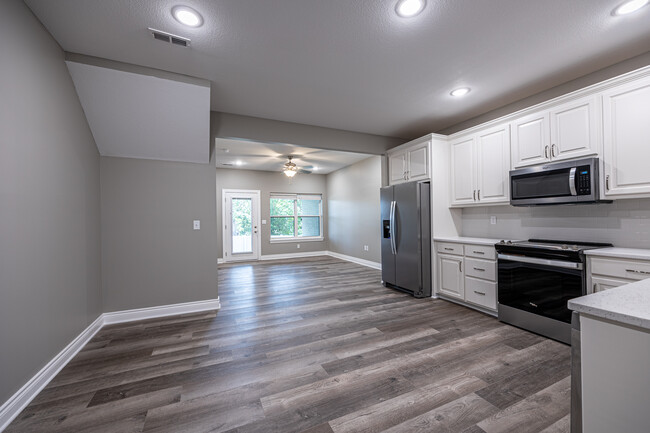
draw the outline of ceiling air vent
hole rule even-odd
[[[183,37],[162,31],[151,28],[147,29],[150,31],[154,39],[158,40],[172,44],[186,47],[190,47],[191,40]]]

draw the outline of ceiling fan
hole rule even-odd
[[[282,171],[286,176],[290,178],[294,177],[297,173],[306,174],[310,174],[313,172],[309,169],[314,167],[299,168],[293,161],[292,163],[293,156],[288,156],[288,161],[284,165]]]

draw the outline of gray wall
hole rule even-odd
[[[219,112],[211,112],[211,140],[213,144],[216,138],[235,138],[274,143],[283,143],[315,148],[373,154],[378,155],[382,154],[388,149],[404,143],[408,140],[334,129],[294,123]]]
[[[539,207],[522,208],[507,206],[500,206],[481,208],[467,208],[462,210],[462,236],[485,237],[508,239],[518,239],[537,238],[608,242],[620,247],[641,248],[650,248],[650,199],[632,199],[630,200],[618,200],[611,204]],[[490,216],[497,216],[497,225],[491,225],[489,221]]]
[[[219,259],[223,256],[222,237],[222,207],[223,203],[222,190],[227,189],[260,190],[261,194],[261,220],[267,220],[267,224],[261,226],[261,254],[264,255],[321,251],[327,251],[327,190],[326,177],[322,175],[310,174],[298,174],[291,180],[279,172],[273,172],[231,169],[216,169],[217,205],[217,225],[218,229],[217,240]],[[270,243],[270,195],[272,193],[318,193],[323,195],[323,210],[324,220],[323,225],[324,241],[302,241],[294,243]],[[295,246],[300,243],[300,250]]]
[[[0,81],[0,374],[0,406],[72,340],[101,313],[99,155],[66,67],[62,50],[20,0],[2,1],[0,17]]]
[[[101,157],[102,280],[103,284],[104,312],[116,311],[217,298],[217,258],[214,168],[213,164],[198,164],[109,157]],[[192,227],[194,218],[201,221],[201,231],[194,231]]]
[[[382,158],[378,156],[374,156],[355,164],[336,171],[327,175],[328,207],[328,228],[329,250],[335,252],[375,262],[381,262],[380,245],[380,197]],[[362,250],[364,245],[369,245],[369,251]]]

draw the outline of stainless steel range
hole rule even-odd
[[[571,313],[567,306],[568,300],[586,294],[585,250],[612,246],[611,244],[532,239],[526,241],[501,241],[495,245],[498,256],[498,314],[499,320],[566,343],[570,345],[571,327]]]

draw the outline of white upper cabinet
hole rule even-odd
[[[407,175],[409,181],[422,180],[429,179],[429,150],[430,142],[427,141],[408,150],[407,155]]]
[[[474,204],[476,200],[476,185],[475,174],[476,170],[474,137],[470,136],[455,141],[451,143],[451,190],[452,205]]]
[[[608,90],[603,93],[604,133],[604,159],[605,197],[619,197],[647,196],[650,191],[650,170],[648,164],[650,160],[650,76],[645,78],[622,85]]]
[[[406,182],[406,173],[407,169],[406,160],[406,152],[399,152],[388,156],[389,172],[389,180],[391,185],[402,182]]]
[[[510,138],[509,125],[501,125],[476,134],[477,188],[477,199],[480,204],[509,203],[509,197]]]
[[[538,164],[549,161],[550,156],[549,121],[549,116],[547,112],[535,113],[519,118],[512,122],[512,159],[514,168]]]
[[[430,150],[431,140],[418,139],[412,144],[408,143],[395,150],[388,152],[389,180],[390,185],[411,181],[424,180],[430,179]]]
[[[598,147],[600,126],[596,96],[591,96],[566,103],[550,111],[551,141],[551,147],[550,152],[552,160],[558,160],[597,155],[599,151]]]
[[[599,155],[599,131],[600,125],[598,113],[597,99],[594,95],[565,103],[550,110],[546,110],[524,116],[512,122],[512,161],[515,168],[574,158]]]
[[[496,126],[456,140],[451,143],[451,190],[452,206],[460,207],[486,204],[509,203],[509,178],[510,154],[509,125]]]

